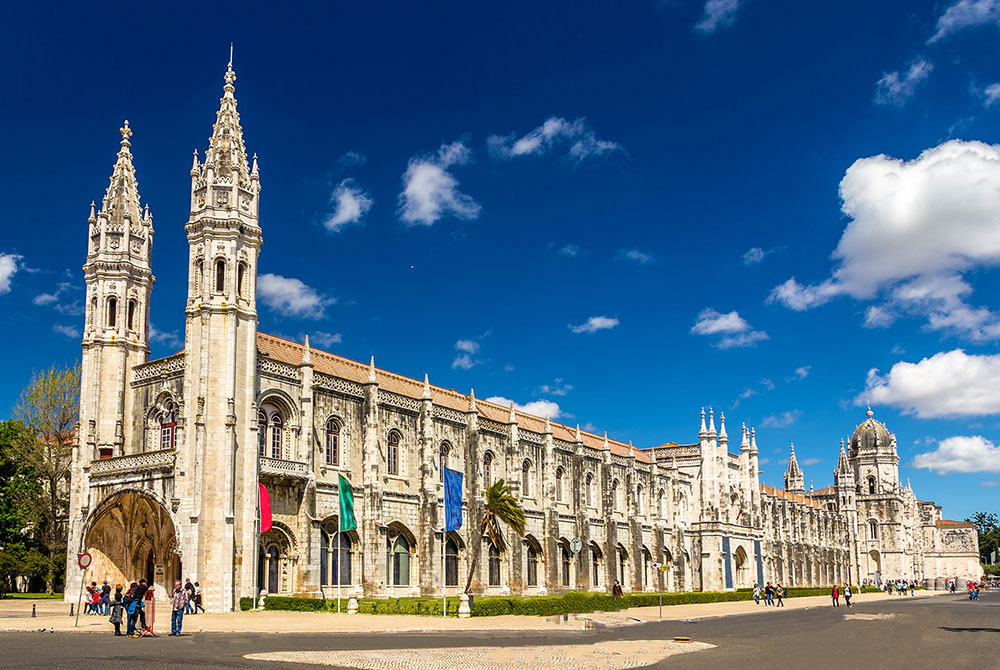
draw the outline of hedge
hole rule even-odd
[[[472,616],[523,615],[549,616],[600,611],[615,611],[629,608],[656,606],[660,603],[660,593],[627,593],[617,600],[609,594],[571,591],[561,595],[541,596],[474,596]],[[426,597],[380,599],[368,598],[358,599],[358,613],[375,614],[397,614],[441,616],[442,598]],[[752,600],[752,592],[741,590],[733,592],[671,592],[662,594],[663,605],[673,605]],[[268,596],[265,601],[265,610],[337,612],[337,599],[325,599],[273,596]],[[785,598],[829,595],[830,589],[826,587],[813,588],[792,588],[786,590]],[[447,610],[449,615],[458,614],[459,597],[448,597]],[[253,598],[240,598],[241,610],[252,610]],[[348,599],[341,599],[341,611],[347,612]],[[878,589],[865,588],[863,592],[878,592]]]

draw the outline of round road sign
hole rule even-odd
[[[92,561],[92,556],[87,552],[83,552],[78,557],[78,564],[80,568],[84,570],[88,568]]]
[[[582,548],[582,541],[578,538],[573,538],[570,542],[570,548],[573,553],[576,554],[580,552]]]

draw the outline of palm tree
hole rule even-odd
[[[478,536],[473,538],[472,555],[465,591],[469,590],[481,554],[482,536],[487,535],[494,546],[501,551],[506,549],[501,524],[507,525],[521,538],[525,532],[525,513],[518,501],[511,493],[511,487],[501,478],[488,487],[485,492],[483,516],[478,528]]]

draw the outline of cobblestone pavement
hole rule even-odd
[[[310,651],[248,654],[245,658],[252,660],[274,661],[377,670],[454,670],[457,666],[467,670],[533,670],[558,667],[562,670],[616,670],[642,667],[659,662],[669,656],[711,648],[709,644],[694,642],[683,643],[659,640],[634,640],[630,641],[610,641],[592,644],[528,646],[524,647],[474,647],[443,649],[397,649],[390,652],[379,650],[331,651]]]

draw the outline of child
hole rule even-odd
[[[120,628],[122,621],[123,623],[124,604],[122,592],[123,586],[118,584],[113,598],[110,602],[111,608],[111,615],[109,621],[114,625],[115,631],[115,636],[122,636]]]

